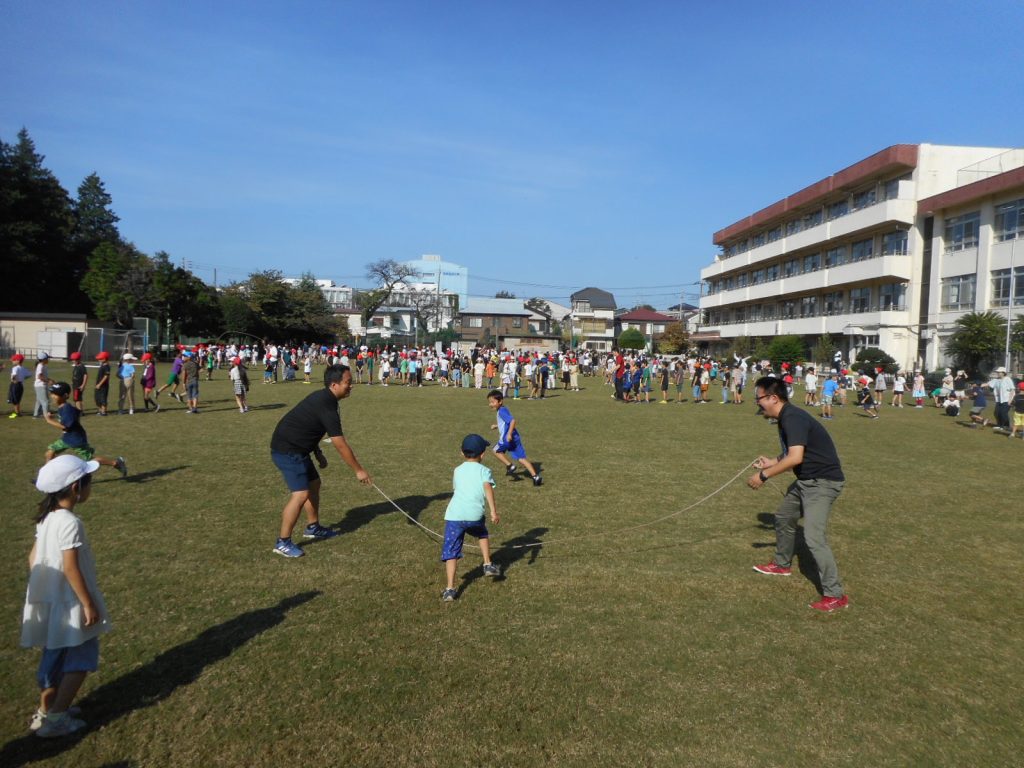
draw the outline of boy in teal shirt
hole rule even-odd
[[[455,578],[458,559],[462,558],[463,541],[467,532],[478,539],[484,563],[483,571],[486,576],[497,577],[501,571],[491,563],[488,536],[484,515],[485,505],[489,508],[491,521],[496,525],[500,520],[496,508],[493,489],[495,484],[491,471],[481,463],[481,458],[489,443],[478,435],[472,434],[465,437],[462,443],[463,463],[453,472],[453,484],[454,492],[445,513],[445,530],[441,558],[446,567],[447,586],[442,595],[442,600],[448,602],[456,600]]]

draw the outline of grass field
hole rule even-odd
[[[129,457],[131,478],[101,469],[90,501],[81,507],[115,629],[103,639],[101,670],[87,680],[80,701],[90,728],[80,737],[48,742],[28,736],[38,652],[17,647],[37,492],[29,483],[56,431],[33,419],[4,420],[2,579],[0,583],[0,766],[539,766],[1015,766],[1021,763],[1024,677],[1020,578],[1024,570],[1024,442],[961,427],[935,409],[885,409],[875,422],[842,408],[830,425],[849,481],[833,515],[830,536],[852,607],[835,615],[819,615],[806,606],[817,594],[808,577],[767,578],[750,569],[772,557],[772,513],[785,486],[778,479],[756,493],[739,480],[691,511],[641,529],[614,533],[683,509],[721,486],[758,454],[777,452],[776,430],[747,406],[620,405],[593,378],[581,393],[556,393],[546,402],[512,402],[530,457],[544,466],[545,486],[505,480],[493,459],[502,524],[492,527],[492,542],[540,542],[543,546],[495,553],[505,578],[485,581],[473,551],[460,565],[461,597],[443,605],[439,546],[351,473],[335,455],[325,474],[322,520],[344,535],[306,546],[307,556],[294,562],[271,554],[286,489],[269,459],[269,434],[286,409],[313,389],[301,384],[253,385],[250,414],[237,414],[224,372],[201,389],[208,405],[195,417],[164,397],[162,413],[84,420],[99,454]],[[493,418],[480,391],[360,387],[341,405],[345,434],[381,489],[424,525],[440,530],[462,436],[487,432]]]

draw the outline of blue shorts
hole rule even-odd
[[[441,561],[462,559],[463,542],[466,532],[478,539],[485,539],[490,537],[483,518],[473,521],[445,521],[445,529],[441,557]]]
[[[93,672],[98,669],[99,653],[99,637],[95,637],[77,646],[52,649],[44,648],[37,673],[37,681],[40,689],[57,688],[65,674],[75,672]]]
[[[497,454],[502,453],[506,453],[516,459],[520,460],[526,458],[526,453],[521,441],[522,440],[516,440],[516,441],[508,443],[507,448],[500,448],[496,444],[493,451]]]
[[[280,471],[289,490],[293,492],[307,491],[312,483],[319,480],[319,475],[309,455],[279,453],[281,452],[271,451],[271,459]]]
[[[199,384],[198,380],[190,380],[186,385],[187,399],[198,400],[199,392]]]

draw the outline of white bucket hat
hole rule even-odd
[[[75,456],[68,454],[64,454],[53,459],[40,469],[35,484],[38,490],[47,493],[56,493],[68,487],[87,474],[92,473],[99,469],[100,465],[97,461],[85,461]]]

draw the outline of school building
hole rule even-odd
[[[810,349],[827,333],[849,361],[864,347],[879,347],[907,368],[935,369],[947,362],[944,346],[960,317],[967,312],[992,310],[1019,313],[1024,305],[1024,250],[1016,241],[1024,236],[1024,149],[905,144],[891,146],[792,194],[714,233],[713,243],[720,248],[713,264],[702,269],[701,337],[723,353],[736,337],[802,336]]]

